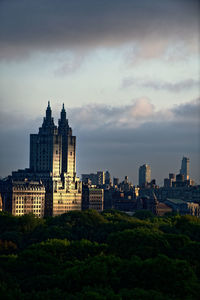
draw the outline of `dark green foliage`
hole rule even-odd
[[[149,219],[153,218],[154,216],[152,212],[148,210],[138,210],[134,215],[134,217],[142,220]]]
[[[123,258],[128,258],[134,255],[140,256],[141,258],[145,258],[154,257],[161,253],[165,253],[169,246],[168,242],[165,238],[162,232],[160,232],[156,229],[150,229],[141,227],[143,228],[138,228],[131,230],[126,230],[112,234],[108,238],[108,244],[112,253]]]
[[[118,211],[110,210],[99,214],[95,211],[88,210],[83,212],[71,212],[54,218],[38,219],[31,215],[16,217],[6,213],[0,213],[0,298],[9,300],[16,299],[24,300],[41,299],[98,300],[102,299],[109,300],[144,300],[199,299],[200,289],[200,262],[199,258],[200,248],[200,219],[190,216],[168,215],[161,218],[153,217],[147,212],[139,212],[132,217]]]

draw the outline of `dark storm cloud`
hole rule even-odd
[[[11,0],[9,1],[0,1],[0,39],[1,57],[15,56],[21,54],[22,56],[34,50],[42,50],[49,51],[61,49],[70,49],[78,47],[88,48],[99,46],[109,46],[118,45],[125,42],[136,42],[144,44],[146,40],[153,45],[156,40],[160,39],[166,42],[168,38],[172,41],[181,40],[192,43],[197,38],[198,24],[198,0],[159,0],[161,1],[153,0],[100,0],[60,0],[56,1],[52,0]]]
[[[149,80],[133,78],[132,77],[128,77],[128,78],[123,79],[121,86],[123,88],[128,88],[132,86],[138,86],[146,88],[150,88],[156,90],[163,90],[176,93],[183,92],[195,88],[199,88],[200,84],[199,80],[195,80],[191,78],[186,79],[175,83],[162,81]]]
[[[127,175],[137,184],[138,166],[146,162],[150,163],[152,167],[153,176],[159,178],[164,178],[170,172],[178,172],[183,154],[189,156],[191,160],[191,172],[194,179],[199,180],[199,171],[200,131],[198,115],[196,113],[199,109],[199,99],[188,103],[177,106],[169,111],[156,111],[155,107],[149,104],[148,101],[143,99],[140,107],[139,100],[128,106],[115,107],[115,108],[104,106],[92,106],[90,110],[86,106],[67,111],[70,126],[72,126],[73,134],[77,136],[77,168],[79,174],[87,172],[94,172],[100,169],[104,170],[109,169],[114,176],[122,176]],[[29,133],[36,133],[42,122],[42,116],[35,120],[23,119],[22,116],[15,116],[17,126],[13,129],[12,123],[13,115],[4,113],[5,118],[4,123],[0,128],[1,145],[0,150],[0,175],[4,176],[16,169],[28,167],[29,145]],[[141,111],[146,109],[147,116],[141,115]],[[121,117],[123,120],[123,127],[119,121]],[[128,112],[132,110],[132,120]],[[136,113],[137,119],[134,116],[134,109]]]

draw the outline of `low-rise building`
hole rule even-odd
[[[5,189],[3,195],[3,201],[5,204],[5,210],[10,211],[13,215],[17,216],[21,216],[25,214],[32,213],[36,216],[40,218],[44,216],[45,196],[45,189],[44,185],[40,182],[28,181],[29,180],[21,181],[14,181],[9,179],[6,184]]]
[[[99,212],[103,211],[104,207],[104,190],[100,188],[95,187],[83,186],[82,193],[82,208],[83,210],[88,209],[93,209]]]
[[[166,204],[174,210],[172,211],[175,211],[182,215],[189,214],[195,216],[200,216],[200,207],[198,203],[188,202],[185,201],[180,199],[166,199],[165,204]]]

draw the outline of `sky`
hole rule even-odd
[[[81,0],[17,0],[0,0],[0,141],[0,176],[5,177],[15,170],[29,167],[29,133],[37,133],[42,123],[48,101],[50,101],[56,124],[64,102],[72,132],[77,136],[77,172],[79,176],[83,173],[109,170],[112,176],[122,179],[126,174],[134,184],[138,184],[138,167],[147,162],[151,167],[153,176],[161,186],[168,173],[179,173],[182,157],[186,156],[190,158],[190,176],[200,185],[200,59],[199,55],[200,5],[198,0]]]

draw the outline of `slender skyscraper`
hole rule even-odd
[[[181,175],[184,175],[184,180],[189,180],[189,158],[185,157],[184,158],[183,156],[182,161],[180,172]]]
[[[141,187],[145,187],[147,184],[151,182],[151,169],[149,165],[147,164],[143,164],[145,165],[140,166],[139,171],[139,186]]]

